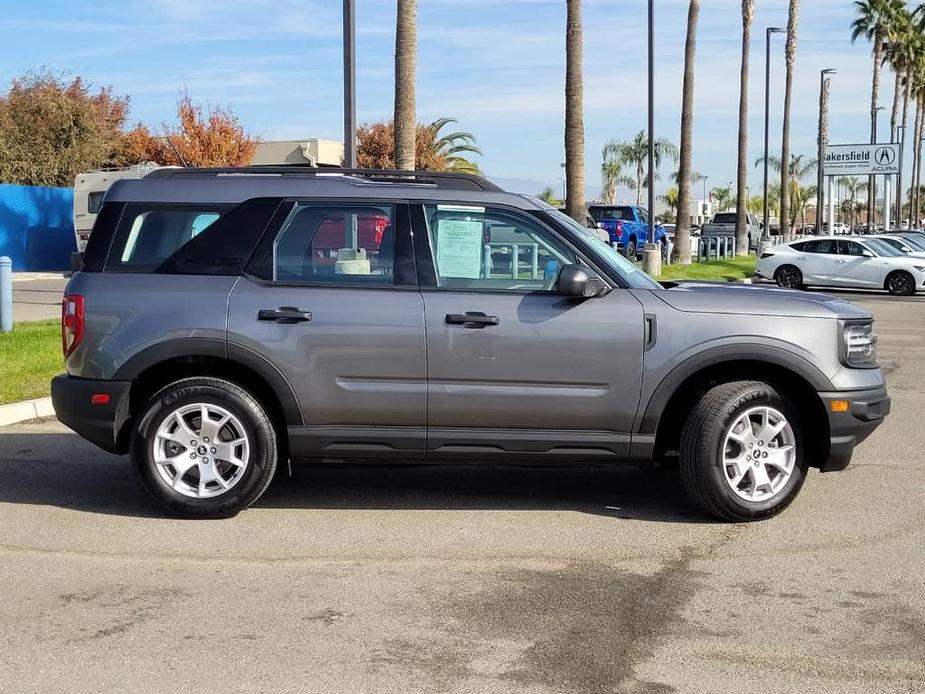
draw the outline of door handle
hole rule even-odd
[[[258,311],[257,320],[260,321],[275,322],[283,324],[294,324],[300,322],[309,322],[312,318],[312,313],[293,307],[281,307],[277,309],[263,309]]]
[[[446,314],[445,319],[446,324],[451,325],[461,325],[465,328],[470,329],[481,329],[485,327],[499,325],[500,320],[498,316],[487,315],[482,312],[467,312],[464,314]]]

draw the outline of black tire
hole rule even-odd
[[[683,484],[691,500],[710,515],[725,521],[751,521],[771,517],[785,509],[796,497],[804,482],[808,465],[804,458],[801,432],[793,407],[766,383],[753,381],[738,381],[717,386],[707,392],[689,415],[682,432],[680,454],[680,465]],[[751,501],[738,496],[727,481],[723,455],[726,435],[739,417],[749,409],[761,405],[770,406],[785,416],[793,434],[795,451],[792,471],[789,478],[774,495],[762,501]]]
[[[915,280],[911,274],[905,271],[892,271],[886,278],[884,287],[890,294],[900,296],[909,296],[914,295],[916,291]]]
[[[225,379],[210,377],[196,377],[179,380],[161,389],[143,407],[134,426],[130,443],[130,457],[142,483],[160,507],[169,514],[186,518],[227,518],[235,515],[255,502],[264,492],[272,479],[277,465],[278,445],[277,435],[272,422],[260,402],[246,390]],[[171,488],[158,471],[158,466],[154,461],[155,438],[160,425],[181,407],[199,403],[217,406],[232,414],[243,428],[248,440],[249,452],[244,470],[227,491],[208,498],[193,498]],[[191,479],[198,478],[198,468]]]
[[[627,244],[627,250],[626,254],[627,258],[634,261],[638,259],[637,248],[635,240],[630,240]]]
[[[800,270],[796,267],[792,265],[783,265],[774,272],[774,278],[778,285],[784,288],[796,289],[800,289],[804,286],[803,281],[803,276]]]

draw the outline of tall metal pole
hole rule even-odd
[[[357,130],[356,113],[356,73],[355,50],[355,0],[343,0],[344,100],[344,167],[349,168],[357,168],[356,149],[356,134]]]
[[[655,17],[654,0],[649,0],[648,5],[648,189],[648,220],[649,224],[648,231],[648,242],[652,244],[656,243],[654,214],[655,206],[654,176],[655,158],[654,106],[655,100],[654,59],[655,36],[654,31]]]
[[[769,125],[770,107],[770,42],[772,33],[782,33],[783,29],[769,26],[766,30],[766,59],[765,82],[765,104],[764,137],[763,178],[763,221],[762,240],[766,242],[770,240],[768,190],[769,166]]]
[[[896,218],[897,226],[902,227],[903,216],[902,215],[902,204],[903,194],[902,190],[903,184],[903,157],[905,146],[905,135],[906,125],[897,126],[896,140],[900,145],[896,191]]]
[[[876,175],[870,175],[868,183],[868,222],[867,227],[869,232],[873,231],[875,227],[876,207]],[[871,134],[871,144],[876,144],[878,133],[878,112],[885,107],[876,106],[872,110],[871,117],[872,121]]]

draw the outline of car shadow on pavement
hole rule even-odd
[[[433,465],[419,464],[397,465],[294,465],[291,478],[284,465],[262,498],[256,502],[255,508],[354,510],[484,510],[573,511],[602,516],[660,522],[713,522],[686,502],[677,470],[622,467],[532,467],[493,465]],[[34,504],[108,515],[157,518],[162,516],[137,479],[127,457],[107,454],[69,433],[31,432],[27,433],[0,433],[0,503]]]
[[[545,511],[554,510],[659,522],[708,523],[713,521],[687,503],[677,470],[624,467],[538,467],[480,464],[429,465],[306,465],[294,466],[291,479],[284,470],[256,506],[265,508],[366,509],[391,510],[462,510],[483,511],[506,510]]]

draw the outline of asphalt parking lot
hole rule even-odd
[[[923,481],[925,362],[925,297],[902,299],[859,292],[849,297],[874,311],[893,402],[893,415],[860,449],[847,472],[825,475],[813,472],[796,503],[779,518],[757,524],[727,525],[710,522],[685,505],[676,475],[667,471],[480,468],[306,468],[278,480],[254,508],[228,521],[188,522],[162,518],[147,500],[124,459],[103,454],[55,422],[31,423],[0,430],[0,691],[24,691],[491,692],[919,692],[925,690],[925,489]]]
[[[61,303],[64,289],[68,280],[62,273],[52,273],[14,273],[13,280],[13,313],[15,321],[25,321],[60,318],[61,313]]]

